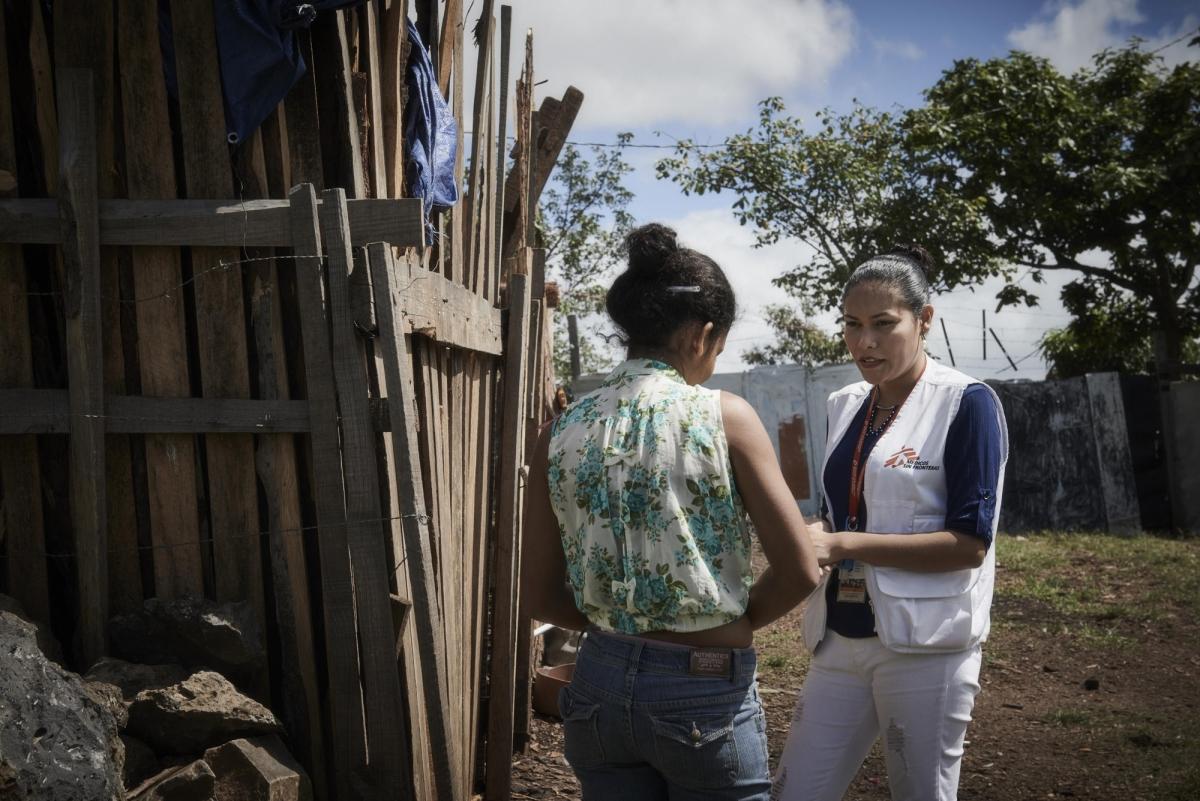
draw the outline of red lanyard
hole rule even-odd
[[[850,482],[846,527],[846,531],[857,531],[858,525],[858,510],[865,483],[865,469],[860,469],[864,442],[876,405],[878,393],[877,389],[872,391],[869,405],[856,444],[851,463]],[[885,432],[900,411],[898,407],[880,433],[880,437]]]

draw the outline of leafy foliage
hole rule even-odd
[[[756,346],[743,352],[742,357],[747,364],[757,365],[800,364],[812,367],[844,362],[849,358],[841,337],[823,331],[792,307],[784,305],[771,305],[764,309],[765,319],[779,337],[775,343]]]
[[[1179,358],[1185,341],[1200,332],[1200,296],[1195,275],[1200,248],[1200,159],[1200,64],[1184,63],[1169,71],[1135,40],[1122,49],[1099,52],[1093,66],[1065,77],[1046,60],[1022,52],[986,62],[959,61],[926,93],[927,105],[908,114],[909,147],[923,155],[922,163],[943,165],[939,172],[929,172],[933,187],[981,204],[987,227],[987,255],[994,260],[1026,268],[1035,282],[1048,270],[1069,270],[1081,276],[1063,294],[1070,306],[1073,296],[1105,300],[1102,310],[1076,300],[1072,312],[1091,314],[1092,320],[1079,318],[1074,337],[1109,331],[1100,321],[1105,315],[1130,323],[1133,314],[1144,316],[1146,329],[1164,333],[1169,358]],[[1117,337],[1110,342],[1089,342],[1086,346],[1102,356],[1105,347],[1131,345],[1126,361],[1138,359],[1139,337]],[[1035,302],[1027,290],[1010,282],[999,300]]]
[[[1001,267],[981,254],[986,241],[981,201],[965,201],[950,192],[932,191],[922,166],[907,149],[903,118],[856,104],[850,113],[840,116],[827,109],[816,114],[816,132],[809,133],[801,119],[787,115],[779,97],[762,101],[757,128],[725,139],[724,147],[705,151],[690,141],[681,142],[674,157],[658,162],[658,176],[675,180],[687,195],[731,191],[736,197],[732,208],[739,222],[753,229],[759,246],[790,239],[807,245],[808,259],[772,281],[806,306],[824,309],[836,307],[843,284],[858,263],[901,242],[920,241],[944,268],[929,276],[936,288],[947,289],[999,273]],[[790,343],[790,335],[808,337],[812,329],[795,315],[776,310],[768,315],[780,340],[775,349],[776,357],[815,354],[812,342]]]
[[[607,370],[615,361],[615,353],[600,333],[604,325],[604,302],[608,279],[622,263],[622,241],[634,222],[627,209],[634,196],[623,181],[633,168],[624,160],[624,149],[632,139],[632,134],[620,133],[615,149],[593,148],[590,158],[573,145],[567,144],[556,165],[551,182],[543,192],[539,205],[539,226],[547,257],[548,278],[559,283],[560,299],[555,318],[554,359],[556,372],[561,378],[570,376],[570,356],[567,323],[568,314],[579,316],[581,364],[583,374]]]
[[[1184,342],[1200,333],[1200,286],[1196,271],[1200,242],[1200,65],[1188,62],[1169,70],[1136,42],[1097,54],[1094,65],[1067,77],[1044,59],[1016,51],[1003,59],[958,61],[927,93],[924,107],[896,114],[855,105],[848,114],[819,111],[812,130],[787,113],[778,97],[762,102],[757,127],[726,139],[724,148],[704,151],[688,140],[658,166],[659,175],[676,181],[686,193],[731,192],[738,221],[754,229],[759,245],[795,238],[809,247],[806,260],[774,281],[803,303],[826,309],[836,306],[843,283],[855,264],[899,242],[919,241],[939,265],[929,277],[936,291],[974,285],[997,275],[1006,278],[997,306],[1038,304],[1037,287],[1050,269],[1078,274],[1068,291],[1126,300],[1107,309],[1121,319],[1141,313],[1148,328],[1165,334],[1169,358],[1179,358]],[[807,335],[794,316],[775,314],[778,354],[790,353],[789,337]],[[1090,338],[1103,329],[1080,321],[1072,336]],[[1120,336],[1108,344],[1117,349],[1136,340]],[[1131,351],[1127,363],[1142,357]]]

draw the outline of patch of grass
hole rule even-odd
[[[761,664],[764,668],[773,669],[782,669],[787,668],[791,660],[786,654],[780,653],[769,653],[763,657]]]
[[[1112,622],[1158,622],[1175,615],[1200,616],[1200,542],[1147,536],[1121,537],[1104,534],[1048,532],[1018,538],[1001,535],[997,542],[997,555],[1001,576],[997,593],[1039,602],[1069,618],[1077,634],[1099,645],[1125,646],[1124,639],[1113,633],[1113,626],[1095,625]]]
[[[1071,727],[1087,725],[1091,723],[1092,717],[1088,711],[1077,709],[1058,709],[1044,715],[1042,719],[1045,723],[1062,727]]]

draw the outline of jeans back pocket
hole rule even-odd
[[[604,752],[599,730],[599,719],[600,705],[581,695],[569,685],[562,688],[559,693],[558,704],[563,719],[564,739],[564,755],[567,761],[573,768],[582,769],[599,766],[605,761]]]
[[[686,788],[695,789],[723,788],[733,785],[740,773],[739,754],[734,734],[735,715],[729,714],[701,716],[694,713],[673,712],[649,715],[655,738],[655,749],[658,760],[657,769],[670,781]]]

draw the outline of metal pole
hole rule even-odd
[[[1017,367],[1009,355],[993,329],[987,329],[987,331],[991,333],[997,344],[1000,348],[1003,354],[1008,361],[1013,370],[1016,371]]]
[[[949,356],[952,366],[956,366],[956,363],[953,354],[944,320],[944,318],[938,318],[941,325]]]
[[[982,319],[982,325],[983,331],[981,332],[982,344],[982,357],[986,362],[987,356],[987,336],[988,328],[986,320],[986,309],[981,309]]]

